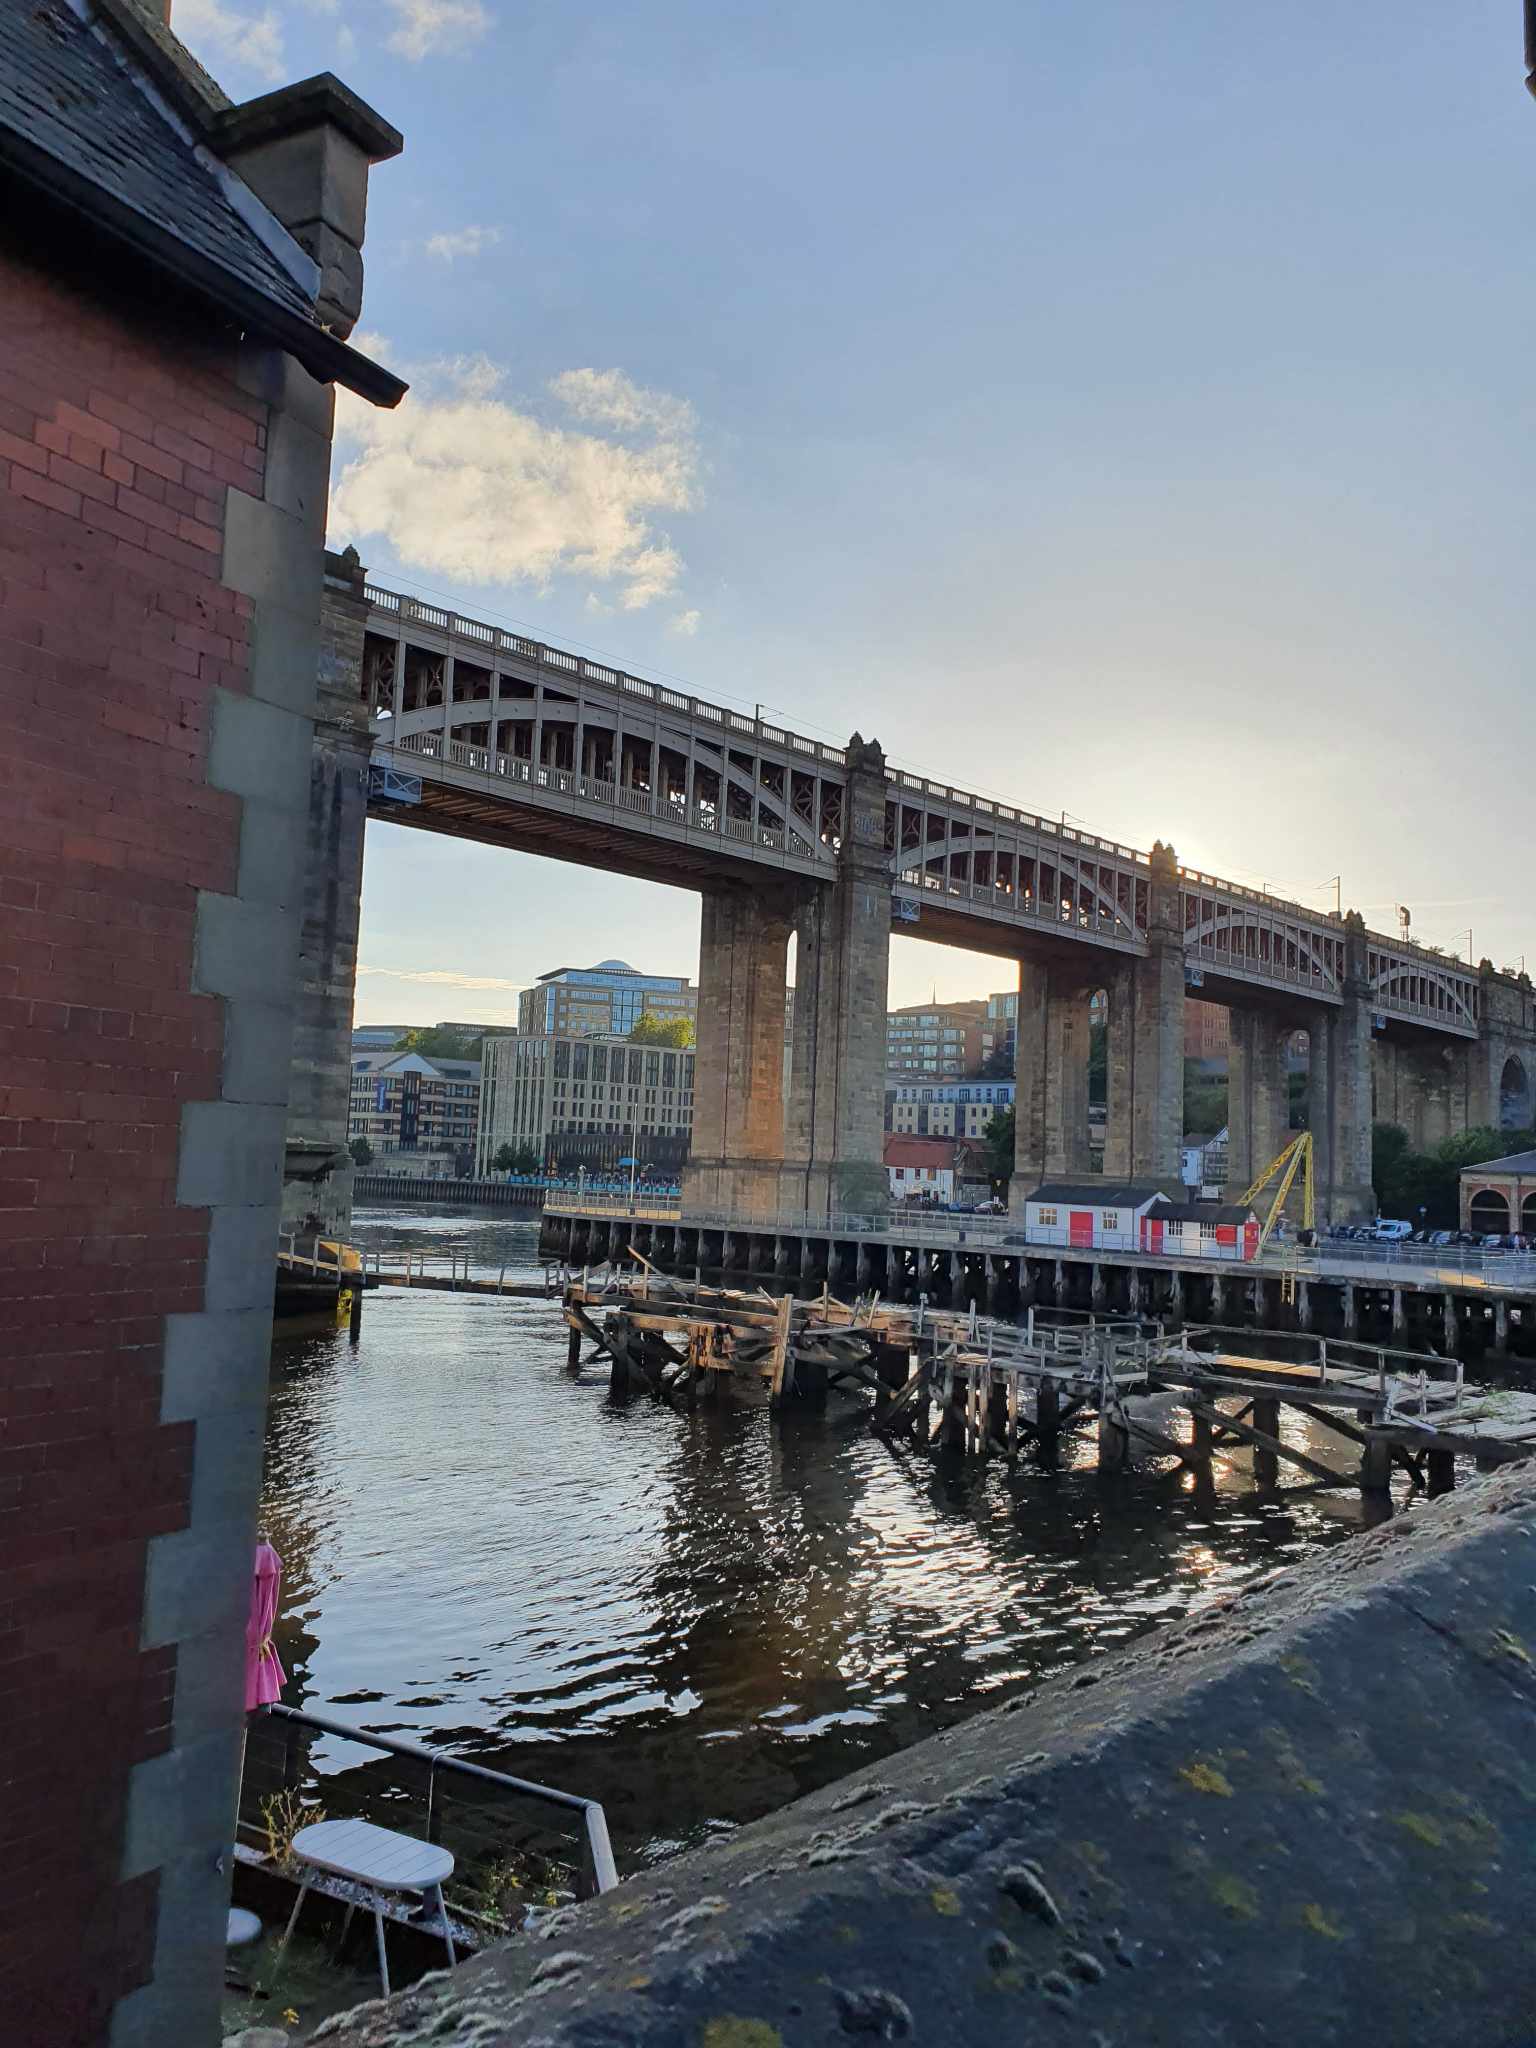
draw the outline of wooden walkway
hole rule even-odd
[[[1153,1321],[1087,1316],[1072,1322],[1007,1321],[829,1294],[808,1299],[685,1283],[640,1263],[571,1280],[564,1294],[571,1370],[606,1359],[615,1392],[639,1388],[660,1399],[715,1397],[735,1379],[766,1387],[770,1402],[823,1398],[833,1389],[874,1395],[873,1429],[982,1456],[994,1449],[1013,1457],[1029,1444],[1054,1460],[1063,1428],[1077,1420],[1096,1423],[1101,1468],[1122,1465],[1133,1442],[1199,1470],[1236,1445],[1252,1452],[1259,1481],[1272,1484],[1281,1464],[1298,1467],[1313,1483],[1385,1491],[1396,1469],[1430,1492],[1449,1490],[1458,1456],[1472,1457],[1482,1469],[1536,1452],[1536,1394],[1470,1388],[1454,1361],[1314,1336],[1286,1340],[1300,1358],[1265,1359],[1224,1346],[1237,1333],[1209,1327],[1168,1335]],[[1344,1472],[1286,1439],[1281,1422],[1285,1410],[1305,1418],[1352,1461]],[[1172,1431],[1181,1412],[1190,1418],[1187,1438]]]

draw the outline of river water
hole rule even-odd
[[[1100,1479],[1092,1439],[1067,1436],[1061,1471],[996,1458],[971,1466],[872,1438],[866,1397],[773,1417],[749,1395],[680,1411],[639,1398],[614,1402],[602,1367],[570,1377],[559,1304],[389,1288],[369,1292],[356,1345],[341,1330],[274,1346],[264,1519],[287,1564],[277,1644],[291,1676],[284,1700],[603,1800],[621,1870],[667,1856],[989,1706],[1051,1668],[1091,1658],[1361,1525],[1358,1493],[1256,1492],[1249,1455],[1235,1452],[1208,1487],[1163,1460]],[[358,1212],[353,1241],[389,1251],[467,1246],[473,1271],[535,1277],[537,1224],[383,1209]],[[1341,1447],[1288,1420],[1291,1440],[1342,1466]]]

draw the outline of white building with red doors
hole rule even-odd
[[[1142,1249],[1151,1253],[1186,1258],[1195,1257],[1244,1262],[1257,1257],[1261,1225],[1252,1210],[1241,1205],[1207,1201],[1174,1203],[1166,1199],[1154,1205],[1142,1219]]]
[[[1156,1185],[1088,1182],[1042,1184],[1025,1204],[1025,1238],[1028,1243],[1073,1249],[1142,1252],[1172,1256],[1244,1261],[1257,1255],[1259,1226],[1251,1209],[1215,1202],[1174,1202]]]

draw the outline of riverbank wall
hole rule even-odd
[[[314,2038],[336,2048],[400,2048],[427,2041],[552,2048],[804,2048],[847,2037],[971,2048],[990,2039],[1109,2045],[1434,2042],[1440,2048],[1536,2041],[1536,1855],[1536,1467],[1521,1466],[1422,1507],[1118,1652],[1053,1677],[1007,1704],[554,1918],[540,1933],[324,2026]]]
[[[544,1197],[542,1188],[521,1187],[499,1180],[458,1180],[439,1177],[370,1173],[359,1169],[353,1179],[353,1203],[426,1203],[447,1209],[488,1208],[517,1213],[531,1220],[541,1215]]]

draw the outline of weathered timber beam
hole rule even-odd
[[[1355,1483],[1353,1476],[1336,1472],[1275,1437],[1244,1422],[1235,1422],[1212,1404],[1192,1400],[1187,1404],[1193,1414],[1202,1415],[1217,1426],[1233,1430],[1245,1441],[1295,1463],[1321,1479],[1337,1486],[1347,1486]]]

